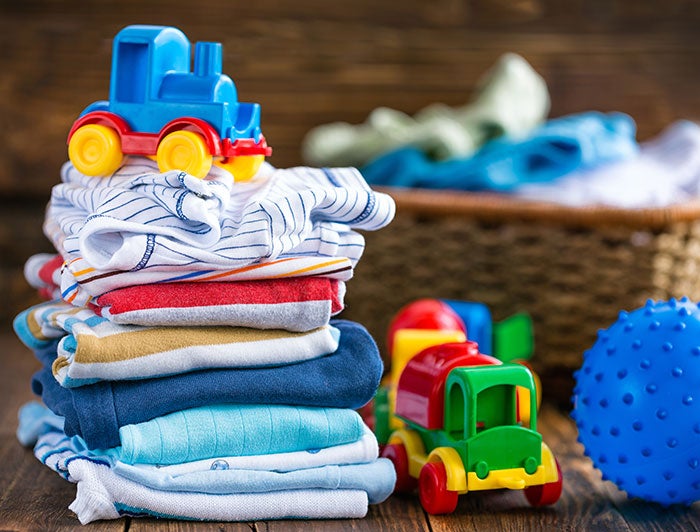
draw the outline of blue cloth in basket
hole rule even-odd
[[[522,184],[548,182],[577,170],[632,157],[638,152],[639,146],[636,140],[636,126],[632,118],[623,113],[610,113],[589,112],[553,119],[536,129],[525,140],[502,137],[487,144],[471,157],[434,161],[421,151],[414,148],[402,148],[379,157],[360,170],[368,182],[373,185],[435,189],[455,189],[469,191],[489,190],[503,192],[511,190]]]

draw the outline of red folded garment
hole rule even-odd
[[[327,324],[331,317],[342,310],[345,287],[344,283],[335,279],[311,277],[229,282],[185,282],[139,285],[114,290],[93,299],[89,305],[96,313],[115,323],[159,326],[226,325],[268,329],[283,329],[291,331],[307,331]]]
[[[297,332],[308,331],[327,324],[331,317],[344,309],[345,282],[327,277],[308,276],[243,281],[181,282],[146,284],[119,288],[93,298],[88,305],[98,314],[115,323],[124,324],[163,326],[222,325],[249,327],[261,329],[282,329]],[[25,277],[44,299],[61,299],[56,277],[63,262],[60,255],[41,254],[30,258],[25,267]]]

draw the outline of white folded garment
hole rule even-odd
[[[137,271],[153,265],[164,268],[183,267],[202,270],[235,268],[277,258],[301,256],[348,257],[356,264],[364,248],[364,237],[352,229],[375,230],[388,224],[394,216],[395,206],[390,196],[372,191],[360,173],[354,168],[319,169],[304,167],[277,170],[267,165],[249,182],[234,183],[231,174],[215,167],[205,179],[199,179],[179,171],[160,173],[152,160],[132,157],[113,176],[96,178],[82,175],[68,162],[62,168],[62,183],[54,187],[44,223],[44,231],[64,258],[81,257],[92,267],[104,270],[124,270]]]
[[[514,191],[515,196],[526,199],[558,203],[574,207],[598,205],[625,208],[658,208],[700,197],[700,126],[687,120],[680,120],[671,125],[655,138],[640,144],[640,150],[637,156],[615,163],[607,164],[585,171],[572,173],[549,183],[523,185]]]
[[[77,482],[76,498],[69,507],[83,524],[103,519],[117,519],[124,516],[150,516],[175,519],[218,521],[244,521],[299,518],[304,519],[359,518],[366,516],[368,504],[367,493],[361,490],[338,490],[316,489],[292,490],[262,493],[243,493],[216,495],[190,492],[168,492],[151,489],[118,476],[108,466],[83,460],[74,460],[69,465],[70,474]]]

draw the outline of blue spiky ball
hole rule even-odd
[[[696,304],[685,298],[656,302],[650,301],[643,307],[631,312],[621,311],[618,318],[608,329],[599,331],[596,343],[584,353],[582,368],[576,372],[572,416],[577,426],[579,439],[593,463],[602,473],[604,479],[612,481],[629,496],[668,505],[677,503],[690,504],[700,499],[700,310]]]

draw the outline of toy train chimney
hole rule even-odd
[[[221,43],[213,42],[197,42],[195,46],[194,67],[194,74],[197,76],[214,76],[221,75],[222,71],[222,47]]]

